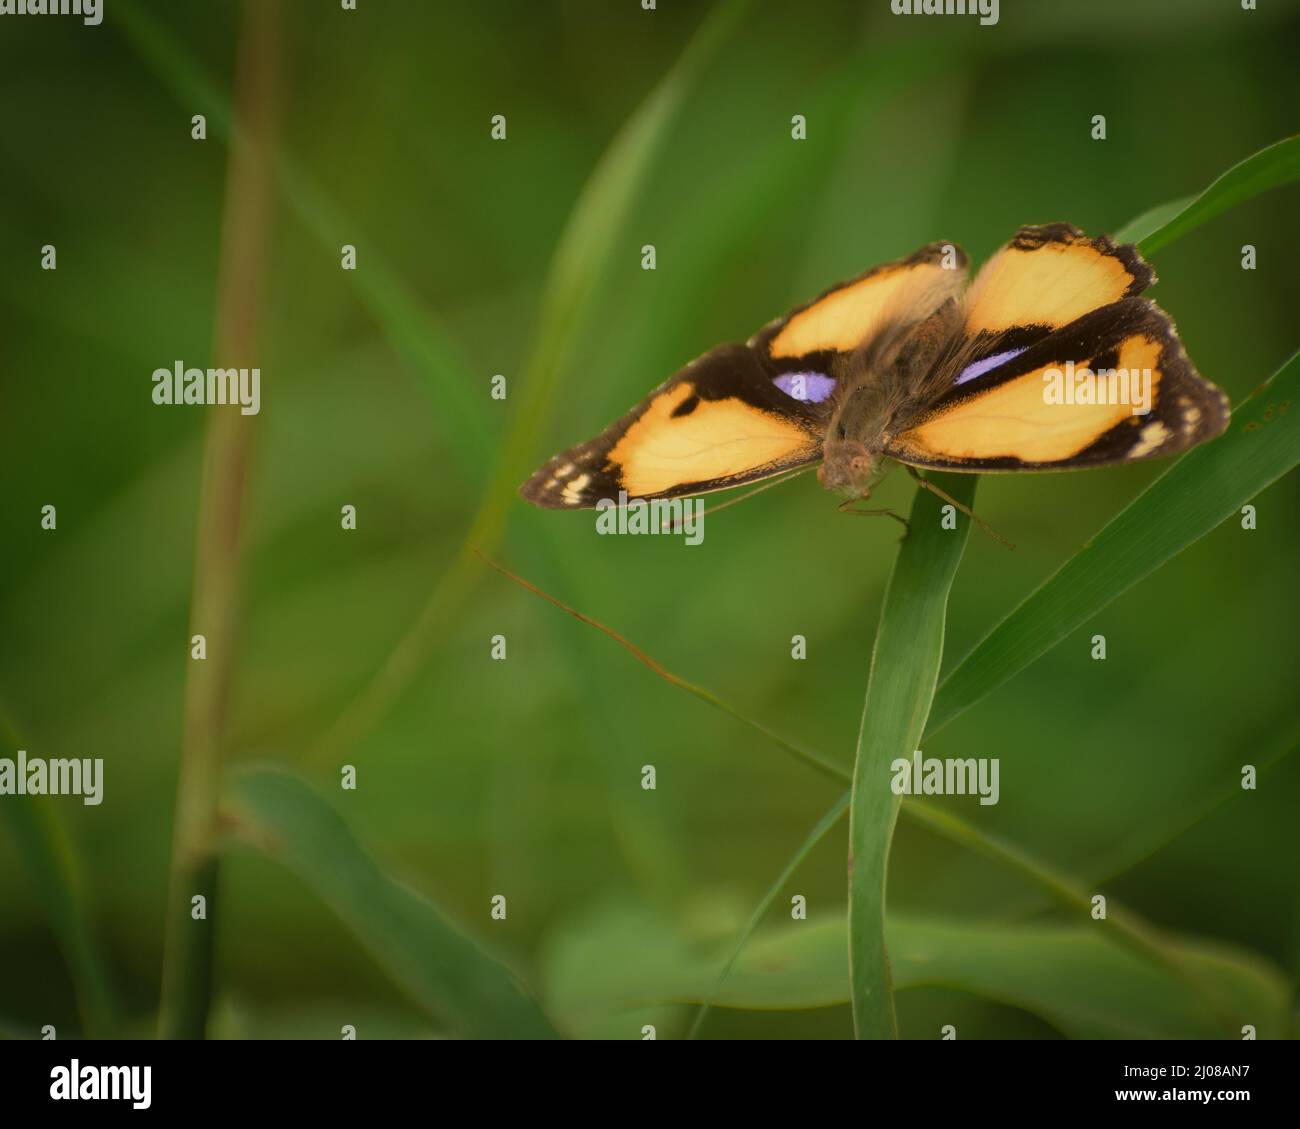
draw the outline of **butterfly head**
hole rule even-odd
[[[824,446],[824,460],[817,473],[819,481],[826,489],[851,498],[859,498],[868,496],[872,487],[882,478],[884,473],[879,455],[870,451],[864,443],[850,439],[831,439]]]

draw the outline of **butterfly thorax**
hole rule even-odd
[[[929,377],[955,341],[959,322],[956,305],[950,300],[919,323],[890,326],[860,348],[836,398],[823,449],[825,459],[817,475],[825,488],[853,497],[865,497],[886,472],[882,464],[882,454],[893,435],[906,426],[927,401]]]

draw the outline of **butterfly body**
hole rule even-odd
[[[888,449],[893,436],[905,430],[932,398],[932,374],[938,369],[943,357],[954,348],[960,329],[960,311],[954,299],[948,298],[935,310],[914,324],[898,321],[886,325],[873,340],[867,342],[853,356],[832,397],[833,406],[822,450],[824,460],[818,470],[818,479],[827,489],[853,497],[867,497],[872,486],[887,474]]]
[[[553,457],[520,488],[527,500],[551,508],[587,508],[605,499],[666,498],[724,489],[820,462],[818,477],[827,490],[864,498],[894,460],[914,467],[983,473],[1060,470],[1169,455],[1219,434],[1227,424],[1228,403],[1221,391],[1198,375],[1186,358],[1169,316],[1140,294],[1155,278],[1135,248],[1089,237],[1067,223],[1024,228],[990,260],[968,288],[965,255],[952,244],[935,243],[837,286],[768,325],[743,344],[722,345],[692,362],[593,440]]]

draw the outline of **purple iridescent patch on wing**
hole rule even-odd
[[[954,385],[959,385],[979,377],[1024,352],[1024,347],[990,355],[967,366],[960,372],[954,381]]]
[[[796,373],[784,373],[774,378],[773,382],[780,390],[794,399],[805,402],[819,403],[830,397],[835,388],[835,380],[827,375],[815,372],[798,372]]]

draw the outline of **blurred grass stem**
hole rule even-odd
[[[203,1038],[211,995],[217,870],[214,848],[230,685],[239,607],[245,495],[254,419],[230,407],[209,407],[198,509],[190,635],[205,635],[207,658],[190,661],[186,683],[182,739],[164,939],[159,1034],[165,1038]],[[241,10],[236,86],[238,117],[244,128],[231,136],[222,229],[212,357],[223,366],[255,366],[263,297],[279,46],[279,4],[245,0]],[[192,900],[201,894],[207,906],[206,920],[192,919]]]

